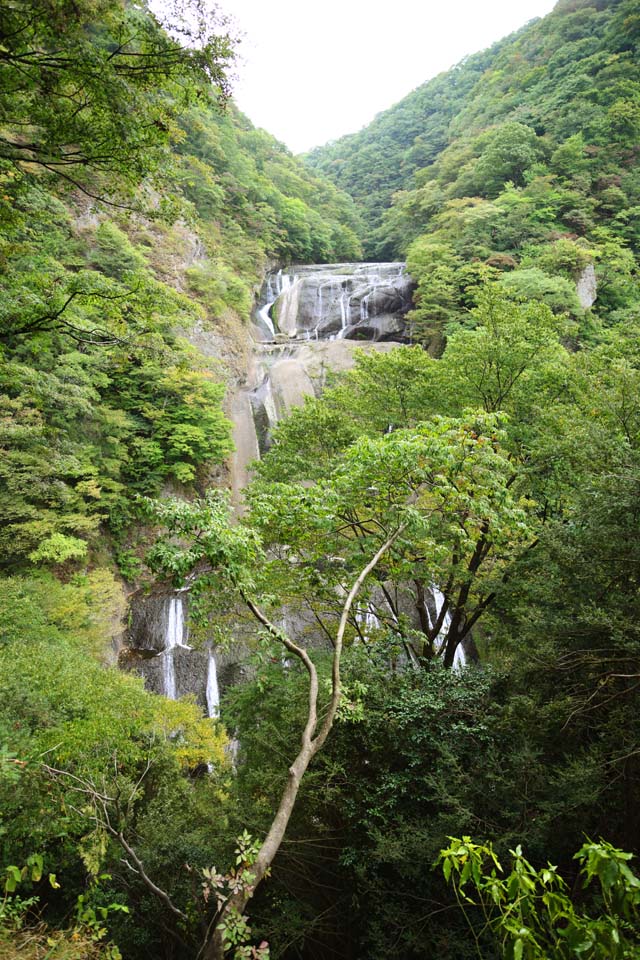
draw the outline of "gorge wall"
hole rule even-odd
[[[410,306],[413,285],[403,263],[363,263],[318,264],[284,269],[267,274],[254,310],[253,345],[243,380],[233,389],[228,408],[233,422],[235,450],[230,459],[229,478],[234,506],[242,511],[242,492],[249,479],[251,463],[269,450],[274,425],[307,396],[320,395],[329,373],[350,369],[356,349],[385,351],[407,341],[405,315]],[[220,693],[248,676],[249,636],[243,636],[242,624],[235,625],[233,643],[224,651],[208,641],[202,649],[191,648],[188,641],[188,590],[173,592],[160,589],[148,594],[138,592],[132,596],[130,624],[121,664],[143,676],[148,689],[174,699],[191,693],[207,716],[217,716]],[[299,614],[283,609],[281,619],[299,636],[304,635],[309,643],[325,643],[324,638],[317,636],[317,625]],[[198,346],[203,348],[201,331]]]

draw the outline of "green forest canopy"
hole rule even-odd
[[[228,598],[243,591],[275,616],[285,600],[335,636],[337,598],[394,525],[407,524],[364,590],[363,601],[386,589],[389,612],[367,636],[356,616],[346,630],[342,698],[331,735],[304,777],[284,844],[251,906],[255,943],[268,938],[274,956],[316,958],[527,957],[564,957],[637,956],[637,884],[626,853],[640,849],[638,738],[639,437],[638,252],[640,93],[636,66],[640,19],[634,3],[573,0],[420,88],[364,131],[298,160],[264,131],[255,130],[228,99],[227,73],[234,49],[223,18],[188,20],[200,35],[181,46],[146,10],[112,0],[75,3],[16,0],[0,12],[0,547],[3,584],[0,602],[0,845],[5,893],[0,910],[0,949],[10,957],[192,958],[206,939],[217,882],[228,892],[248,869],[280,795],[308,699],[303,673],[254,632],[254,679],[234,689],[224,706],[225,723],[203,718],[193,702],[166,702],[109,664],[125,610],[123,582],[141,584],[147,562],[175,578],[214,558],[218,581],[204,576],[194,604],[222,639],[237,615]],[[356,259],[404,255],[418,287],[410,323],[417,346],[358,356],[354,369],[281,423],[249,493],[246,517],[230,526],[222,498],[198,499],[223,481],[232,428],[223,408],[226,387],[241,374],[255,292],[269,264]],[[500,908],[489,924],[480,906],[459,911],[455,892],[433,868],[439,852],[460,835],[475,853],[514,862],[506,883],[479,869],[465,879]],[[395,601],[407,584],[415,606],[433,581],[442,585],[451,619],[444,643]],[[203,516],[209,525],[188,554],[148,523],[160,510],[184,523],[185,545]],[[446,670],[471,630],[481,668]],[[577,300],[575,281],[593,266],[598,297],[590,309]],[[329,663],[315,651],[321,707],[328,702]],[[221,357],[204,356],[191,341],[200,329],[216,340]],[[556,896],[546,913],[530,904],[537,883]],[[558,936],[553,908],[571,917],[575,938]],[[138,498],[179,497],[140,516]],[[234,956],[265,956],[265,949],[243,945],[241,924]],[[163,901],[136,869],[133,853],[169,899]],[[242,743],[236,772],[226,748],[231,731]],[[574,853],[591,857],[581,880]],[[49,926],[33,930],[36,909]]]

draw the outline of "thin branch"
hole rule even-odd
[[[117,829],[112,825],[109,814],[109,804],[114,804],[119,811],[119,802],[118,797],[111,797],[107,794],[98,790],[92,782],[79,777],[69,772],[52,767],[46,764],[42,764],[41,769],[55,780],[65,778],[71,781],[70,789],[80,794],[87,795],[93,800],[95,813],[92,819],[120,844],[135,865],[138,875],[150,891],[175,915],[187,923],[189,918],[174,905],[168,894],[154,883],[145,871],[143,864],[135,851],[127,841],[122,831]],[[134,787],[134,792],[138,788],[151,765],[148,759],[145,771]],[[98,816],[98,806],[102,811],[102,816]]]
[[[170,911],[184,921],[188,922],[188,916],[174,905],[167,893],[156,885],[150,878],[146,872],[140,859],[125,838],[121,831],[116,831],[109,823],[105,823],[104,826],[108,833],[117,840],[133,861],[141,878],[147,887],[157,898],[161,900]]]

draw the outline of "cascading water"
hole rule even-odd
[[[291,340],[356,339],[374,341],[386,340],[400,342],[406,340],[403,317],[411,305],[413,284],[405,269],[405,263],[326,264],[298,266],[268,276],[264,286],[263,302],[255,314],[263,335],[266,329],[272,338],[278,334]],[[352,312],[352,300],[357,306]]]
[[[442,626],[436,641],[436,648],[440,649],[445,641],[451,622],[451,614],[447,611],[444,616]],[[431,590],[436,608],[436,622],[439,617],[445,602],[445,598],[443,594],[436,585],[432,585]],[[465,666],[467,659],[462,644],[459,644],[455,651],[453,663],[453,669],[458,670]],[[427,606],[427,614],[429,618],[431,626],[433,626]]]
[[[312,381],[321,371],[347,368],[353,355],[350,344],[335,341],[374,342],[378,350],[406,340],[404,315],[411,305],[413,285],[403,262],[391,263],[347,263],[295,266],[271,273],[266,277],[261,301],[255,314],[257,333],[262,343],[256,344],[256,361],[251,374],[251,385],[236,399],[234,439],[238,453],[232,465],[235,501],[239,501],[241,482],[246,483],[251,454],[263,456],[270,446],[273,427],[284,413],[302,402],[306,395],[318,393],[324,385]]]
[[[291,287],[292,281],[292,277],[288,274],[283,273],[281,268],[277,273],[268,275],[266,280],[265,299],[265,303],[257,310],[258,326],[262,324],[272,339],[275,337],[275,330],[271,314],[272,309],[276,301]]]
[[[356,615],[356,620],[359,625],[362,636],[365,641],[369,640],[374,632],[380,628],[381,624],[373,606],[369,601],[365,607],[357,610]]]
[[[206,692],[207,714],[210,718],[217,718],[220,714],[220,697],[217,673],[217,666],[214,653],[210,650],[208,660],[208,666],[206,686]]]
[[[190,649],[184,642],[184,612],[182,596],[178,595],[170,598],[165,637],[164,649],[159,655],[162,659],[163,694],[169,699],[175,700],[177,697],[175,667],[175,649],[179,647]]]

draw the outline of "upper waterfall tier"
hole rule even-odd
[[[265,337],[272,338],[278,334],[300,340],[341,338],[373,341],[406,340],[404,316],[411,306],[413,285],[403,263],[341,263],[308,265],[287,268],[267,276],[262,292],[261,305],[257,312],[257,322]]]

